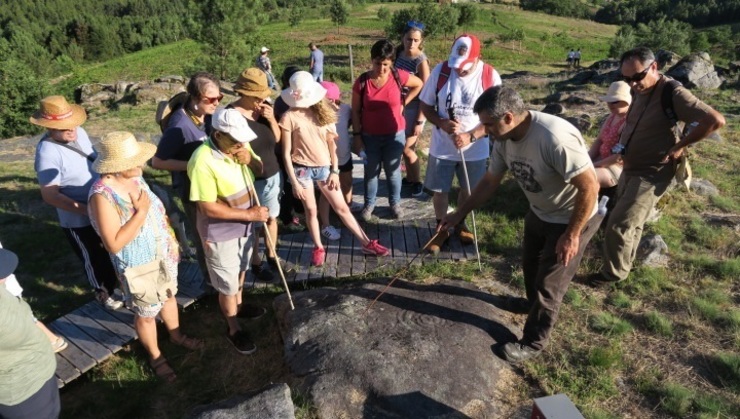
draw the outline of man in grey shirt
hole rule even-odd
[[[309,49],[311,50],[310,57],[310,64],[309,68],[312,75],[317,82],[323,82],[323,68],[324,54],[318,47],[315,43],[309,43]]]

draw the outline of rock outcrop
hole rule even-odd
[[[220,402],[195,408],[187,418],[191,419],[295,419],[295,414],[290,389],[287,384],[274,384],[256,392],[236,396]]]
[[[687,88],[714,89],[718,88],[724,81],[720,78],[716,71],[709,55],[703,52],[688,55],[683,58],[666,72],[667,75],[683,83]]]

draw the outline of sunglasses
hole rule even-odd
[[[425,28],[425,26],[423,23],[411,20],[413,21],[407,21],[407,28],[411,28],[416,29],[423,32]]]
[[[627,83],[638,82],[642,81],[647,75],[651,67],[654,62],[651,62],[644,70],[630,77],[626,76],[622,76],[622,80]]]
[[[215,97],[202,97],[201,100],[207,103],[212,104],[216,104],[216,103],[221,101],[224,97],[224,95],[223,94],[219,94],[219,96]]]

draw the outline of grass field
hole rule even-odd
[[[661,200],[662,219],[646,226],[646,234],[661,234],[670,248],[671,263],[665,268],[636,267],[628,280],[608,292],[593,290],[581,284],[581,277],[600,268],[599,234],[568,293],[551,343],[543,355],[514,370],[520,375],[509,397],[526,405],[532,397],[566,392],[588,418],[738,418],[740,407],[740,233],[736,227],[708,222],[705,214],[740,214],[740,95],[736,88],[697,94],[728,117],[728,125],[722,132],[722,142],[704,141],[692,149],[693,176],[711,181],[721,191],[717,197],[707,197],[674,191]],[[187,353],[165,341],[162,345],[180,379],[170,388],[155,379],[147,366],[143,350],[136,344],[62,391],[63,417],[87,418],[182,417],[190,407],[287,380],[290,375],[282,361],[282,345],[273,313],[247,326],[260,349],[254,357],[236,357],[223,338],[223,324],[214,299],[207,298],[181,314],[184,331],[210,340],[203,352]],[[40,319],[51,320],[92,299],[78,265],[55,222],[55,213],[40,201],[31,160],[0,165],[0,237],[4,246],[17,252],[22,260],[17,274],[25,288],[25,296]],[[615,27],[515,10],[505,5],[484,5],[479,20],[470,30],[485,42],[484,56],[503,73],[524,70],[542,73],[560,72],[568,48],[582,48],[585,64],[604,58]],[[425,266],[411,271],[407,279],[427,282],[443,276],[485,285],[487,281],[501,282],[523,289],[519,253],[526,200],[514,181],[508,180],[498,195],[476,214],[485,273],[478,274],[474,264]],[[347,43],[355,50],[355,76],[369,67],[368,46],[382,35],[383,23],[376,18],[378,5],[369,5],[351,16],[348,26],[336,29],[328,19],[303,22],[297,29],[278,22],[261,28],[274,52],[272,58],[278,72],[287,64],[306,65],[310,40],[320,44],[328,56],[328,74],[340,76],[343,90],[348,90]],[[65,89],[77,82],[150,79],[167,74],[178,74],[199,54],[196,42],[184,41],[80,69],[57,85]],[[114,127],[155,134],[151,108],[122,108],[92,115],[87,124],[97,135]],[[427,52],[433,62],[445,59],[451,40],[427,40]],[[526,34],[521,46],[496,41],[497,36],[520,27]],[[300,419],[316,417],[304,395],[294,394]],[[249,298],[268,308],[279,289],[269,289]],[[527,90],[527,98],[543,98],[551,93],[551,84]],[[161,181],[167,181],[163,172],[150,172]],[[386,2],[386,8],[405,7]]]

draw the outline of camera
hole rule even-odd
[[[626,148],[624,144],[618,143],[614,145],[611,150],[612,154],[623,155],[625,154],[625,150]]]

